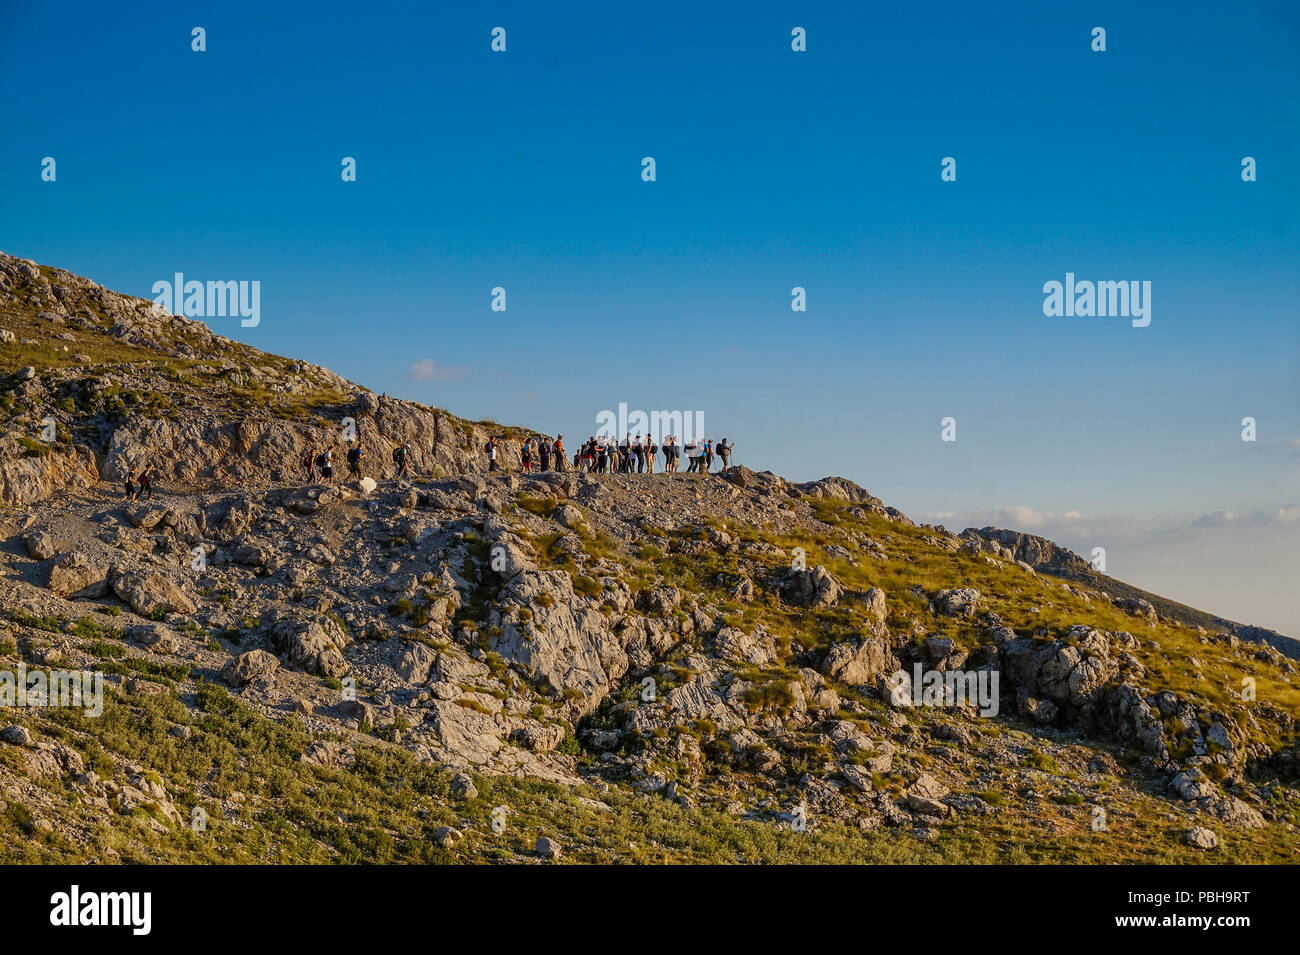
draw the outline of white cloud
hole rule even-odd
[[[962,512],[963,526],[992,526],[1030,532],[1061,524],[1084,520],[1083,514],[1073,508],[1059,515],[1054,512],[1041,510],[1025,505],[1013,505],[1007,507],[992,509],[980,509],[969,512]],[[958,516],[957,512],[948,511],[928,516],[939,519],[950,519]]]
[[[407,373],[408,377],[417,381],[430,382],[448,381],[464,379],[469,374],[466,369],[456,366],[437,365],[432,359],[419,359],[411,365]]]
[[[1235,512],[1228,510],[1221,510],[1200,516],[1193,521],[1193,526],[1200,527],[1205,527],[1226,526],[1234,523],[1238,521],[1238,516]]]
[[[1230,510],[1223,510],[1200,516],[1191,523],[1196,527],[1219,527],[1231,525],[1268,526],[1291,524],[1300,521],[1300,505],[1288,504],[1273,510],[1256,510],[1249,512],[1238,512]]]

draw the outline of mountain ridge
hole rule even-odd
[[[1300,850],[1295,665],[1261,633],[1256,638],[1099,574],[1055,543],[1012,531],[919,525],[845,477],[797,483],[738,464],[718,474],[485,473],[483,443],[501,434],[508,457],[532,433],[373,393],[319,366],[261,352],[64,271],[0,255],[0,416],[0,668],[68,668],[105,675],[103,715],[52,707],[19,711],[0,733],[0,822],[11,859],[211,861],[218,843],[240,861],[555,861],[558,846],[578,861],[999,860],[1179,861],[1210,850],[1237,861],[1293,859]],[[309,447],[341,446],[350,426],[367,449],[366,480],[308,478],[298,463]],[[911,673],[1001,682],[985,704],[898,692]],[[125,502],[118,481],[145,463],[160,468],[156,498]],[[415,452],[411,478],[396,479],[389,452],[404,442]]]

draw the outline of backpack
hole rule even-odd
[[[316,466],[323,468],[329,466],[329,460],[326,454],[322,452],[316,458]]]
[[[355,463],[359,461],[361,457],[361,452],[359,448],[353,448],[348,451],[347,459],[349,463]]]
[[[393,462],[400,463],[400,462],[404,455],[404,451],[402,447],[397,447],[392,452],[391,457]]]

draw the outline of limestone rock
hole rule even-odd
[[[221,672],[222,678],[231,686],[242,687],[258,679],[272,675],[278,669],[279,661],[275,656],[264,650],[256,649],[242,654],[228,662]]]

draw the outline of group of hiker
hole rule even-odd
[[[710,473],[716,456],[724,469],[730,466],[730,458],[734,445],[725,438],[716,443],[711,439],[695,439],[683,445],[677,436],[669,435],[664,437],[662,446],[656,444],[653,436],[627,433],[621,442],[612,437],[592,436],[577,449],[570,460],[561,433],[553,442],[546,436],[525,439],[520,450],[520,468],[523,473],[538,471],[568,471],[571,465],[574,470],[607,474],[655,473],[657,454],[664,454],[664,473],[679,472],[683,453],[689,462],[687,473]],[[502,471],[503,440],[493,435],[485,447],[489,471]]]
[[[333,449],[328,446],[319,451],[314,443],[309,442],[302,455],[299,463],[307,483],[314,483],[318,471],[323,481],[332,481],[334,472]],[[394,479],[407,478],[413,453],[409,444],[404,443],[393,449],[391,456],[394,467]],[[366,457],[362,441],[358,440],[346,451],[345,458],[350,476],[356,480],[362,477],[362,463]]]
[[[683,455],[690,461],[686,473],[711,473],[715,458],[720,458],[722,469],[728,468],[734,444],[727,440],[697,439],[682,444],[677,436],[665,436],[662,445],[657,445],[652,435],[629,434],[620,442],[611,437],[590,437],[570,458],[562,434],[552,440],[544,436],[524,439],[519,454],[522,473],[572,470],[606,474],[655,473],[657,454],[663,453],[665,473],[678,473]],[[308,442],[298,462],[305,483],[315,483],[318,477],[327,483],[334,480],[334,448]],[[130,469],[125,480],[125,497],[133,502],[145,496],[152,501],[157,471],[153,466]],[[393,479],[407,479],[413,458],[411,445],[403,443],[392,450]],[[350,477],[359,481],[366,455],[360,439],[353,441],[344,455]],[[501,437],[492,435],[484,448],[490,472],[503,471],[504,443]]]
[[[157,469],[152,464],[141,468],[133,468],[128,471],[125,480],[125,496],[129,501],[134,502],[142,498],[153,500],[154,483],[157,477]]]

